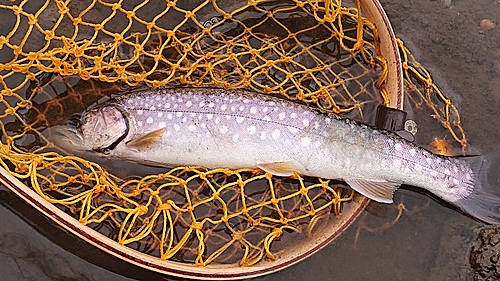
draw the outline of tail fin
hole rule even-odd
[[[494,154],[471,157],[466,157],[465,159],[469,164],[476,176],[474,188],[468,196],[453,203],[454,204],[468,214],[480,220],[490,224],[500,225],[500,153],[494,153]]]

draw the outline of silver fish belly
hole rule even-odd
[[[113,99],[83,113],[81,124],[62,134],[66,137],[65,148],[96,151],[112,157],[160,166],[201,165],[210,168],[260,168],[277,176],[289,176],[294,172],[309,176],[344,180],[355,190],[376,201],[390,203],[394,192],[402,183],[426,189],[448,202],[453,203],[470,214],[490,223],[499,223],[498,214],[489,207],[481,214],[489,189],[478,184],[479,167],[485,163],[485,158],[445,157],[436,155],[388,132],[380,131],[337,115],[318,111],[297,103],[245,91],[197,88],[154,90],[129,94]]]

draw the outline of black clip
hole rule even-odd
[[[405,111],[380,105],[377,107],[376,122],[375,127],[379,129],[387,130],[392,132],[401,131],[405,129],[405,125],[407,112]]]

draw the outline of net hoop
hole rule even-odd
[[[317,235],[317,239],[309,239],[287,252],[277,256],[276,261],[265,260],[251,267],[228,265],[209,265],[202,267],[156,258],[128,248],[83,225],[50,203],[44,200],[36,193],[13,176],[0,166],[0,182],[22,199],[69,232],[113,256],[135,265],[164,274],[173,276],[203,280],[231,280],[251,278],[273,273],[293,265],[307,258],[320,250],[334,240],[355,221],[369,202],[367,198],[357,194],[352,203],[345,208],[339,222],[339,227],[335,229],[325,229]],[[400,57],[395,36],[389,21],[378,0],[361,0],[361,6],[368,19],[377,25],[380,50],[383,56],[388,60],[389,69],[386,87],[390,101],[389,107],[402,109],[403,103],[403,80]]]

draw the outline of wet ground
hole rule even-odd
[[[426,196],[410,191],[402,190],[397,192],[396,201],[403,200],[408,209],[425,206],[422,210],[403,214],[397,223],[388,229],[373,233],[366,230],[360,230],[356,240],[356,235],[361,221],[370,226],[381,226],[395,216],[394,209],[376,207],[374,212],[378,217],[368,213],[332,244],[306,261],[275,274],[259,278],[257,280],[428,280],[472,280],[469,258],[471,249],[483,224],[475,221],[430,199]],[[500,119],[498,115],[500,100],[500,2],[491,0],[468,1],[464,0],[384,0],[382,2],[398,36],[402,37],[421,63],[433,72],[438,84],[457,100],[469,141],[477,152],[488,153],[497,148],[500,131]],[[65,233],[25,206],[15,198],[2,191],[0,198],[0,273],[9,280],[171,280],[171,278],[149,272],[113,259]],[[482,19],[490,19],[497,26],[489,31],[479,25]],[[36,223],[36,228],[25,222],[23,216]],[[4,205],[14,206],[18,213],[5,209]]]

